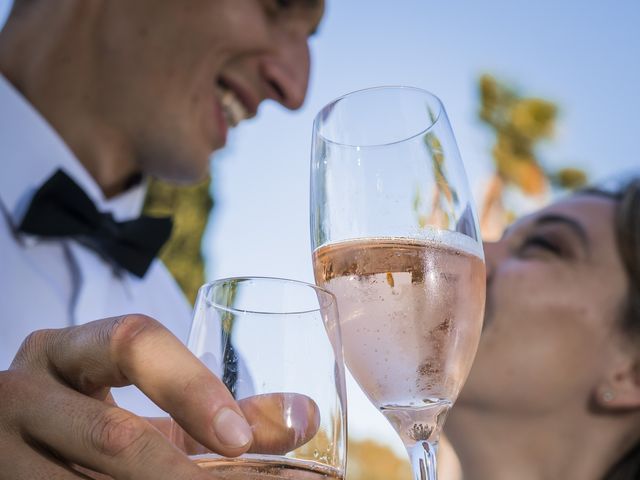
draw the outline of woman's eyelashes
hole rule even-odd
[[[295,0],[271,0],[270,4],[270,8],[273,13],[277,13],[284,12],[290,9],[294,6]]]
[[[547,253],[557,256],[563,256],[565,252],[563,246],[557,240],[550,237],[550,236],[538,234],[530,234],[524,238],[519,246],[518,251],[519,254],[525,256],[535,254],[536,252]]]

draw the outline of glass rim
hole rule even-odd
[[[267,316],[274,315],[299,315],[320,312],[332,306],[337,307],[337,301],[335,295],[326,289],[310,283],[299,280],[278,277],[258,276],[235,276],[217,279],[206,283],[200,287],[199,292],[206,290],[205,299],[206,304],[213,307],[229,313],[238,314],[244,314],[263,315]],[[278,312],[242,309],[226,306],[218,303],[209,298],[208,293],[213,286],[224,282],[235,281],[256,281],[279,282],[285,284],[290,284],[302,287],[308,287],[321,294],[330,300],[324,305],[320,304],[317,308],[305,309],[307,310],[284,311]]]
[[[404,85],[384,85],[360,89],[347,93],[336,98],[327,104],[318,112],[314,118],[314,133],[326,143],[346,148],[364,149],[385,147],[394,145],[405,142],[424,135],[434,128],[439,121],[444,111],[444,105],[438,96],[427,90],[419,87]],[[438,110],[434,120],[430,122],[428,126],[416,133],[400,139],[385,143],[364,145],[355,145],[332,140],[321,134],[317,126],[319,124],[321,117],[325,114],[339,102],[353,96],[372,92],[378,90],[410,90],[421,93],[434,100],[438,108]]]

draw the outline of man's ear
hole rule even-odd
[[[610,372],[598,385],[595,390],[595,394],[594,403],[603,411],[621,411],[640,410],[640,355],[627,353],[627,355],[621,355],[618,361],[613,364]]]

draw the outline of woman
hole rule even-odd
[[[640,177],[613,193],[600,190],[583,191],[523,219],[509,228],[499,242],[485,245],[487,268],[487,304],[484,331],[475,362],[467,382],[446,423],[446,435],[459,456],[465,480],[540,479],[587,480],[627,480],[640,478],[640,279]]]

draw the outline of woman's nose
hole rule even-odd
[[[483,246],[485,257],[486,269],[486,273],[487,281],[489,281],[492,275],[498,261],[500,257],[500,242],[483,242]]]

